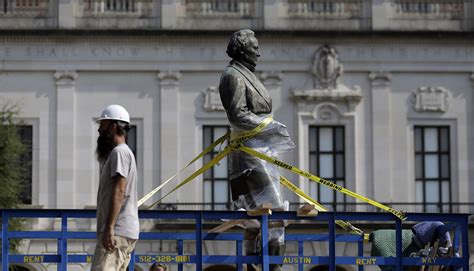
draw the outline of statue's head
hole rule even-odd
[[[226,53],[233,59],[242,62],[247,66],[253,67],[253,71],[255,69],[258,59],[260,56],[258,48],[258,42],[253,31],[248,29],[244,29],[233,33],[228,44]]]

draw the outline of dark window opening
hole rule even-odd
[[[126,142],[129,147],[133,153],[135,157],[135,159],[138,165],[137,154],[137,126],[135,125],[130,125],[130,129],[127,134],[126,138]]]
[[[422,206],[422,210],[416,210],[419,212],[452,212],[451,197],[450,142],[449,127],[445,126],[415,126],[415,173],[416,195],[416,202]]]
[[[30,125],[21,125],[16,127],[19,135],[22,142],[26,148],[25,152],[20,158],[21,163],[24,167],[25,171],[24,172],[24,188],[22,193],[21,198],[23,204],[32,204],[32,166],[33,162],[32,158],[33,142],[33,127]]]
[[[310,171],[314,174],[324,179],[345,187],[346,183],[345,164],[345,138],[343,126],[313,126],[309,128],[309,159]],[[330,188],[310,181],[310,195],[316,200],[327,207],[331,210],[336,210],[341,211],[345,210],[346,199],[345,195]]]
[[[212,210],[227,210],[230,204],[229,180],[228,158],[226,157],[204,173],[203,192],[205,207],[205,209]],[[226,134],[229,130],[229,126],[203,126],[203,148],[207,148],[211,144],[220,137]],[[214,158],[225,145],[217,145],[214,149],[204,156],[203,165],[207,163]]]

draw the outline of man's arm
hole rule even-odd
[[[112,195],[110,199],[110,209],[107,216],[105,228],[103,233],[102,242],[103,245],[106,250],[112,250],[115,248],[114,239],[114,227],[123,203],[125,193],[126,189],[126,178],[117,174],[115,177],[112,177],[112,181],[114,184]]]
[[[445,225],[443,224],[444,225],[439,225],[437,229],[438,237],[438,238],[440,242],[440,246],[447,248],[451,247],[452,246],[451,239],[450,235],[449,230],[447,230]]]

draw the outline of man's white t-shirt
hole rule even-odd
[[[137,173],[135,157],[127,144],[118,144],[111,152],[105,162],[100,164],[100,181],[97,199],[97,233],[99,234],[104,231],[108,214],[111,210],[110,204],[114,186],[112,177],[119,175],[126,179],[126,189],[123,203],[116,221],[114,230],[115,235],[135,239],[139,239],[139,224],[137,198]]]

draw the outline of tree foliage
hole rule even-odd
[[[19,117],[20,111],[18,105],[11,102],[7,102],[0,107],[0,208],[9,208],[7,209],[17,208],[22,202],[22,195],[25,185],[26,170],[29,165],[25,165],[20,159],[27,151],[26,147],[22,142],[17,129],[22,123]],[[21,229],[23,219],[9,219],[9,230],[17,230]],[[15,251],[21,240],[13,239],[11,242],[11,249]]]

